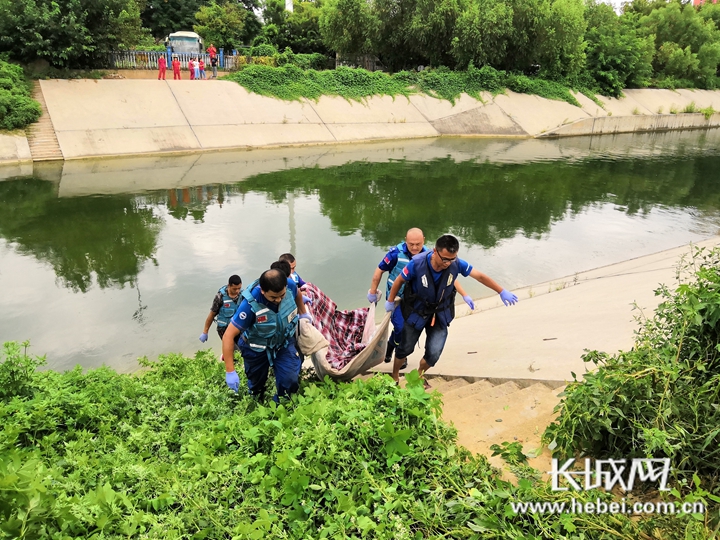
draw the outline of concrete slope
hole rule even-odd
[[[456,306],[458,317],[451,323],[448,339],[441,359],[428,374],[481,378],[496,382],[511,381],[526,383],[534,380],[559,384],[572,379],[572,371],[579,376],[587,369],[581,358],[587,348],[613,353],[630,348],[634,341],[634,333],[638,326],[636,316],[651,316],[660,299],[653,292],[661,284],[676,286],[676,267],[681,257],[691,251],[688,245],[677,248],[514,291],[521,300],[515,306],[505,307],[496,295],[476,301],[476,311],[468,317],[469,309],[465,306]],[[408,370],[416,369],[422,354],[422,346],[408,360]],[[720,237],[713,237],[696,245],[709,247],[720,245]],[[382,364],[377,370],[387,372],[390,364]]]
[[[658,110],[683,110],[693,104],[699,108],[712,105],[720,111],[720,92],[698,91],[632,90],[621,100],[603,99],[604,109],[583,95],[576,94],[580,107],[535,96],[508,92],[495,96],[484,93],[477,99],[462,94],[454,103],[424,95],[405,97],[376,96],[359,103],[336,97],[322,97],[316,102],[305,100],[289,102],[250,93],[234,82],[213,80],[203,81],[120,80],[53,80],[40,82],[62,152],[66,159],[104,156],[170,152],[181,153],[217,149],[307,145],[431,137],[442,135],[509,137],[534,137],[551,133],[555,136],[593,134],[601,124],[586,121],[612,116],[615,120],[601,132],[617,133],[661,129],[702,128],[710,124],[656,114]],[[663,118],[656,123],[645,118]]]

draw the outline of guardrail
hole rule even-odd
[[[158,59],[163,55],[167,61],[167,68],[171,70],[171,62],[173,58],[177,58],[180,62],[183,69],[187,69],[189,61],[194,58],[198,58],[203,60],[208,70],[210,69],[210,55],[206,53],[186,53],[163,51],[114,51],[109,54],[109,67],[112,69],[144,69],[153,70],[158,69]],[[224,69],[225,59],[223,49],[220,49],[218,55],[219,67]]]

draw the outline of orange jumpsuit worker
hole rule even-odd
[[[163,55],[158,58],[158,65],[159,71],[158,76],[158,80],[165,80],[166,74],[167,61],[165,56]]]
[[[178,60],[176,56],[172,61],[173,75],[173,79],[176,80],[181,80],[181,64],[179,60]]]

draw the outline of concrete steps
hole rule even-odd
[[[26,133],[33,161],[63,160],[63,155],[56,136],[54,127],[48,111],[40,83],[41,82],[35,80],[33,90],[33,98],[41,104],[42,114],[38,121],[27,128]]]

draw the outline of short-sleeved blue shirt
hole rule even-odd
[[[397,265],[398,259],[400,252],[396,245],[388,252],[379,264],[378,267],[382,272],[391,271]],[[414,255],[411,255],[407,247],[407,243],[403,243],[403,252],[407,254],[411,260]],[[424,245],[422,248],[422,252],[426,252],[427,249]]]
[[[294,283],[299,287],[303,287],[306,283],[296,272],[292,272],[291,276],[290,276]]]
[[[416,276],[415,265],[412,259],[404,268],[401,274],[405,281],[410,281]],[[457,262],[459,269],[459,274],[465,277],[468,277],[473,268],[468,262],[458,258]],[[437,272],[434,269],[431,264],[430,259],[432,252],[430,252],[426,255],[427,259],[427,264],[431,271],[435,283],[437,284],[444,270]]]
[[[230,322],[242,332],[248,330],[255,322],[255,315],[248,301],[244,298]],[[252,296],[261,304],[265,305],[272,311],[278,313],[278,304],[272,303],[265,299],[261,292],[259,284],[252,291]],[[291,278],[288,277],[286,295],[294,299],[297,294],[297,286]]]

